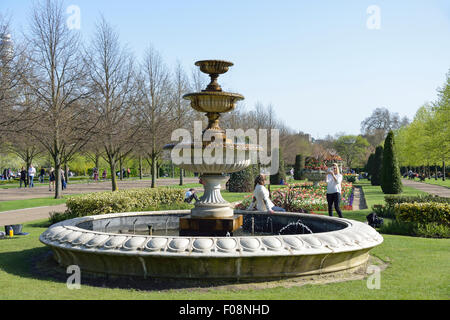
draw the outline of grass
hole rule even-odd
[[[450,188],[450,179],[448,178],[444,181],[443,182],[442,178],[435,180],[434,178],[428,179],[427,177],[424,181],[420,181],[420,179],[419,178],[415,178],[414,181],[428,184],[441,186],[443,187]]]
[[[390,264],[381,274],[381,288],[372,290],[367,288],[365,279],[338,283],[318,284],[287,288],[280,286],[268,289],[228,290],[211,288],[202,290],[193,288],[161,291],[144,291],[129,289],[101,288],[82,284],[80,291],[67,289],[65,282],[47,278],[36,278],[31,271],[32,258],[49,251],[37,238],[46,228],[46,219],[35,222],[24,224],[24,231],[31,234],[10,239],[0,240],[0,288],[8,288],[0,291],[0,299],[109,299],[176,299],[199,300],[206,299],[219,300],[260,299],[294,300],[301,299],[405,299],[448,299],[450,295],[450,275],[448,268],[450,239],[433,239],[388,235],[383,235],[384,243],[370,251],[372,255]],[[363,181],[357,184],[363,187],[369,205],[384,203],[384,196],[379,187],[374,187]],[[370,210],[366,209],[358,211],[344,211],[344,217],[363,221]],[[242,197],[244,194],[234,194],[223,192],[228,201]],[[405,194],[417,194],[422,192],[406,187]]]
[[[377,290],[371,290],[366,287],[366,280],[358,280],[346,282],[288,288],[280,287],[256,290],[220,290],[212,288],[205,290],[190,289],[159,291],[142,291],[130,289],[118,289],[95,287],[82,284],[80,290],[68,290],[65,283],[48,278],[38,279],[31,273],[31,261],[36,256],[45,253],[48,249],[38,241],[38,237],[45,229],[43,221],[30,223],[25,224],[24,229],[29,235],[0,241],[0,287],[8,290],[0,290],[0,299],[132,299],[190,299],[194,300],[207,299],[219,300],[234,299],[280,299],[284,300],[297,299],[448,299],[450,292],[450,275],[448,271],[448,261],[450,260],[449,239],[429,239],[384,235],[385,242],[371,251],[373,255],[391,264],[381,275],[381,288]]]
[[[52,206],[61,204],[66,202],[66,198],[56,199],[52,197],[46,197],[44,198],[39,198],[20,200],[0,201],[0,212],[12,210],[45,206]]]
[[[385,204],[384,198],[385,194],[383,193],[380,186],[372,186],[368,180],[360,180],[353,185],[357,186],[361,186],[363,189],[367,205],[369,209],[376,204]],[[419,190],[412,187],[403,186],[403,191],[401,194],[406,196],[421,195],[427,194],[424,192]]]

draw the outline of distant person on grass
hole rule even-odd
[[[330,168],[326,176],[327,188],[327,193],[326,198],[327,196],[328,209],[329,215],[332,216],[332,208],[334,203],[335,210],[341,219],[342,217],[342,213],[339,206],[341,197],[341,184],[343,178],[339,171],[338,164],[334,163],[332,168]]]

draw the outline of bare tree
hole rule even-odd
[[[388,109],[384,108],[376,108],[371,115],[365,119],[361,123],[361,131],[365,138],[369,141],[371,145],[375,147],[381,143],[385,138],[387,134],[390,130],[395,130],[409,123],[407,116],[400,119],[398,113],[391,113]]]
[[[120,45],[118,33],[101,17],[94,36],[86,56],[86,62],[88,70],[89,85],[93,93],[90,99],[91,103],[94,108],[98,122],[95,138],[104,150],[105,158],[110,167],[112,182],[112,191],[118,190],[116,171],[117,162],[132,151],[139,128],[139,123],[136,112],[136,87],[133,57]]]
[[[173,100],[171,97],[171,87],[170,74],[163,62],[159,53],[151,47],[146,50],[143,63],[141,69],[142,70],[139,87],[140,93],[141,109],[140,114],[144,122],[144,129],[147,133],[149,150],[147,153],[150,159],[152,179],[151,185],[153,189],[156,185],[158,161],[162,152],[162,148],[166,142],[173,128],[173,123],[171,123],[171,116],[174,109]]]
[[[26,58],[26,46],[22,43],[14,42],[11,33],[10,26],[10,22],[8,18],[0,14],[0,110],[1,114],[0,121],[0,140],[7,140],[6,134],[17,132],[21,123],[30,120],[29,106],[26,102],[26,92],[23,85],[22,79],[26,77],[29,69],[28,61]]]
[[[187,100],[183,99],[184,94],[188,93],[189,87],[189,82],[187,76],[184,71],[180,63],[177,62],[174,73],[173,82],[173,107],[173,122],[175,128],[186,128],[192,125],[192,121],[194,120],[193,109],[191,109]],[[183,179],[184,171],[181,167],[180,170],[179,185],[182,186],[183,184]],[[173,171],[173,164],[172,162],[172,173]]]
[[[25,84],[35,98],[32,110],[38,120],[27,124],[26,132],[35,138],[50,154],[57,173],[60,173],[61,165],[68,162],[88,141],[95,123],[91,122],[89,109],[83,100],[89,95],[84,84],[85,74],[80,53],[80,36],[76,31],[70,30],[66,25],[61,2],[47,0],[36,4],[31,14],[29,36],[26,37],[29,45],[29,56],[32,73],[23,79]],[[61,198],[61,174],[56,174],[55,198]]]

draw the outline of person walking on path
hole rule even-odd
[[[24,186],[26,189],[27,185],[27,172],[24,167],[22,167],[20,173],[20,184],[19,188],[23,187],[22,186],[22,183],[24,183]]]
[[[66,182],[64,170],[61,167],[60,171],[61,179],[62,186],[62,190],[65,190],[67,188],[67,184]]]
[[[52,187],[53,185],[53,190],[55,190],[55,179],[56,181],[55,171],[53,167],[52,166],[49,172],[49,191],[52,191]]]
[[[331,217],[332,215],[332,211],[333,203],[337,213],[340,218],[342,218],[342,214],[341,210],[339,206],[341,197],[341,183],[343,178],[339,171],[338,164],[334,163],[332,168],[328,172],[326,176],[327,188],[327,195],[326,195],[328,206],[328,212]]]
[[[104,169],[102,175],[103,180],[106,180],[107,176],[107,172],[106,169]]]
[[[97,168],[95,166],[93,169],[93,178],[96,183],[98,181],[99,173]]]
[[[44,183],[45,175],[45,169],[43,168],[41,168],[40,172],[39,181],[42,183]]]
[[[29,188],[34,187],[34,182],[33,184],[34,177],[36,173],[36,169],[32,166],[34,165],[30,165],[30,167],[28,171],[28,174],[30,179]]]

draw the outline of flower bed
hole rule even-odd
[[[317,186],[315,186],[311,183],[305,182],[307,183],[292,184],[287,188],[280,189],[272,193],[272,200],[275,205],[283,208],[290,212],[304,212],[308,213],[314,211],[327,211],[328,207],[326,197],[326,193],[327,187],[326,183],[321,183]],[[352,210],[353,196],[353,191],[352,184],[347,182],[342,182],[341,207],[344,210]],[[246,210],[252,199],[252,195],[248,195],[236,208]]]

